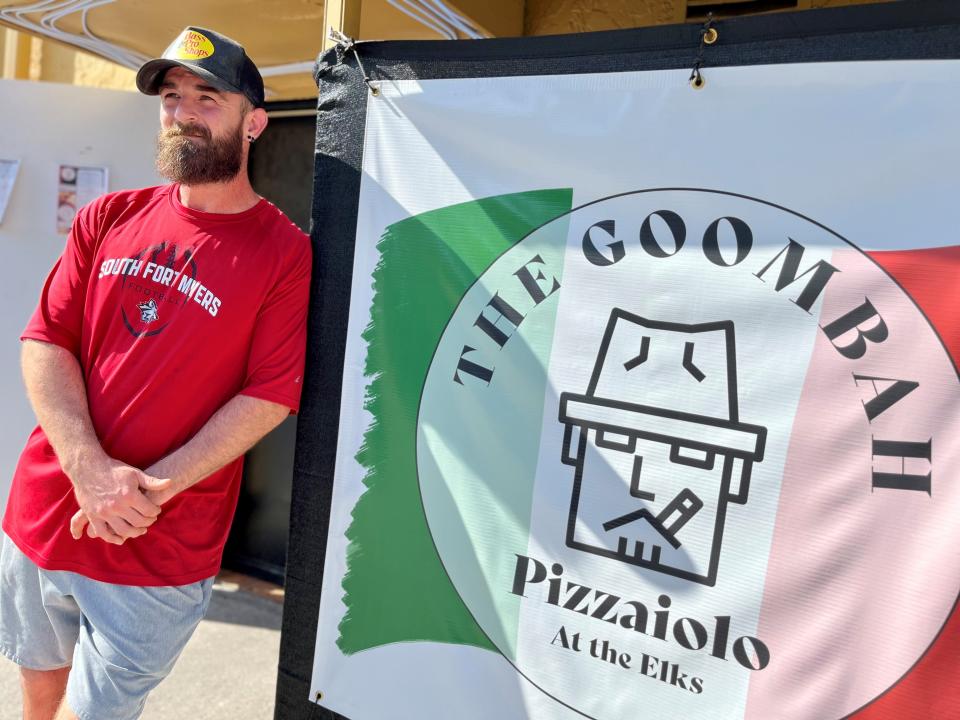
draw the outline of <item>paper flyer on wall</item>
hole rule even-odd
[[[92,167],[69,165],[59,165],[59,176],[58,201],[56,216],[57,232],[61,234],[67,234],[71,227],[76,213],[84,206],[107,192],[108,186],[108,167]]]

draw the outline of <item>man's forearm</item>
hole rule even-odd
[[[169,478],[173,481],[169,490],[148,494],[156,503],[163,503],[171,497],[213,473],[243,454],[285,418],[290,412],[286,406],[264,400],[243,395],[237,395],[229,401],[209,419],[193,438],[180,448],[148,468],[146,473],[159,477]]]
[[[77,358],[66,349],[54,344],[30,340],[25,340],[22,347],[21,364],[27,394],[38,420],[57,456],[65,473],[72,478],[77,468],[107,459],[91,422],[83,374]]]
[[[107,541],[121,544],[128,538],[142,535],[155,520],[160,508],[143,493],[147,490],[162,491],[169,487],[169,481],[148,476],[140,470],[112,458],[103,450],[91,419],[83,374],[77,358],[67,350],[54,344],[28,340],[23,343],[21,365],[28,396],[40,424],[66,475],[72,483],[81,514],[90,520],[97,535]]]

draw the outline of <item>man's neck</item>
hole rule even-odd
[[[260,201],[260,197],[255,193],[248,180],[244,169],[233,180],[222,183],[212,183],[192,185],[179,185],[179,198],[182,205],[191,209],[205,212],[223,214],[234,214],[243,212],[253,207]]]

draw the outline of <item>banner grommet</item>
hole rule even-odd
[[[702,75],[701,68],[704,63],[704,54],[705,46],[714,44],[717,40],[719,36],[718,32],[713,26],[713,12],[707,14],[707,18],[699,34],[700,39],[697,56],[693,66],[689,80],[691,86],[696,90],[700,90],[704,88],[705,84],[705,80]]]

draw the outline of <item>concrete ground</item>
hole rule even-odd
[[[208,614],[191,639],[170,676],[151,695],[142,718],[148,720],[271,720],[273,713],[282,607],[282,591],[275,586],[232,573],[223,573],[218,578]],[[21,719],[18,671],[14,664],[0,657],[0,720],[17,720]]]

